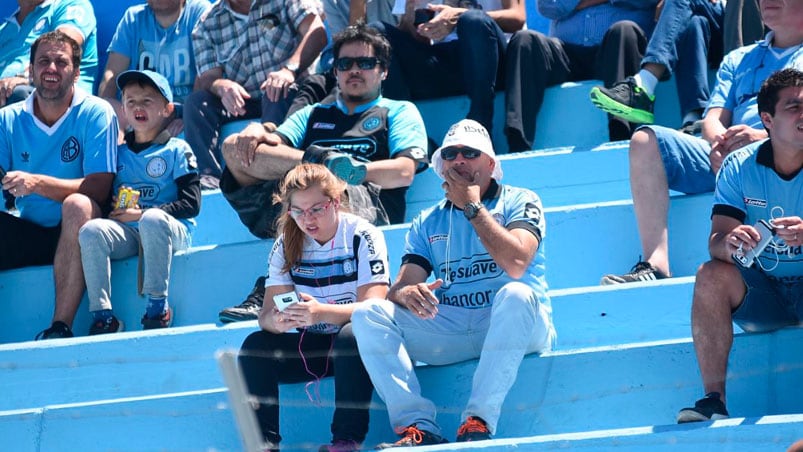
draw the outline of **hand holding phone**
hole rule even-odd
[[[775,230],[770,224],[763,220],[759,220],[754,226],[760,236],[757,244],[752,250],[742,250],[741,247],[734,253],[732,255],[733,260],[744,268],[748,268],[752,266],[756,257],[760,255],[769,243],[775,234]]]
[[[295,291],[291,291],[286,293],[278,294],[273,297],[274,303],[277,309],[281,312],[289,306],[296,303],[300,302],[299,298]]]

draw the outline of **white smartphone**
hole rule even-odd
[[[275,295],[273,298],[275,304],[277,308],[280,312],[287,308],[289,306],[296,303],[300,302],[299,298],[295,291],[291,291],[289,292]]]
[[[744,268],[748,268],[752,266],[756,257],[761,254],[771,240],[775,233],[774,229],[770,224],[763,220],[759,220],[753,227],[759,232],[760,239],[754,249],[740,252],[739,250],[731,256],[735,261]]]

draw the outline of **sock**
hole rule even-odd
[[[167,313],[168,305],[167,298],[165,297],[158,298],[148,296],[148,302],[146,308],[146,316],[149,318],[158,318],[162,316],[166,311]]]
[[[113,315],[113,313],[111,309],[100,309],[102,310],[94,311],[91,313],[94,321],[101,321],[105,322],[109,320]]]
[[[700,110],[692,110],[685,114],[682,120],[681,124],[683,124],[683,125],[696,122],[698,120],[702,119],[701,112]]]
[[[634,78],[638,86],[640,86],[645,92],[651,96],[654,95],[655,89],[659,80],[650,72],[644,69],[641,69],[638,74],[635,75]]]

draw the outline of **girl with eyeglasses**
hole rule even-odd
[[[287,173],[274,200],[283,205],[278,227],[281,233],[271,249],[264,302],[259,317],[260,330],[248,336],[242,346],[239,359],[249,391],[258,401],[256,416],[263,436],[269,447],[277,448],[281,438],[279,434],[279,383],[307,382],[306,393],[312,403],[319,401],[318,387],[320,378],[335,375],[335,410],[331,428],[333,442],[320,448],[325,451],[358,450],[368,431],[368,408],[372,395],[373,387],[360,359],[349,321],[355,303],[370,298],[385,298],[389,282],[386,244],[382,233],[366,220],[346,212],[344,192],[347,185],[319,164],[301,164]],[[285,301],[300,300],[285,307]]]

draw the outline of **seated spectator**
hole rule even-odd
[[[168,132],[173,136],[178,136],[183,129],[181,106],[185,99],[192,91],[196,76],[195,58],[192,47],[191,34],[194,27],[210,5],[209,0],[170,0],[164,1],[148,0],[147,4],[136,5],[127,9],[115,32],[108,49],[108,57],[99,87],[99,95],[111,103],[115,109],[120,122],[120,127],[124,132],[129,126],[118,98],[116,80],[119,74],[127,70],[149,70],[160,73],[169,81],[175,104],[174,114],[169,119]]]
[[[171,136],[164,128],[165,122],[173,113],[172,93],[168,80],[158,73],[147,71],[125,71],[117,77],[117,85],[122,92],[123,110],[132,131],[127,133],[118,153],[118,172],[113,182],[114,193],[118,193],[108,219],[92,219],[79,230],[81,257],[92,319],[89,335],[121,332],[125,326],[113,315],[111,299],[111,261],[141,254],[144,270],[141,291],[148,296],[146,312],[141,321],[144,329],[167,328],[173,322],[173,311],[167,300],[172,253],[188,248],[195,217],[200,212],[201,190],[194,157],[187,143]],[[138,196],[122,192],[131,189],[138,191]]]
[[[551,21],[550,37],[533,30],[522,30],[513,35],[507,48],[506,77],[506,114],[505,133],[511,153],[533,149],[536,131],[536,118],[542,105],[546,88],[569,81],[599,79],[609,86],[638,70],[637,62],[641,59],[654,24],[655,5],[659,0],[622,0],[618,1],[578,0],[537,0],[538,11]],[[609,120],[609,136],[611,141],[627,139],[631,134],[630,124],[612,116]]]
[[[390,100],[381,96],[381,83],[386,74],[391,49],[386,39],[373,28],[360,24],[346,28],[334,38],[335,74],[339,90],[331,102],[321,103],[306,107],[292,115],[273,132],[265,129],[261,124],[252,124],[241,133],[227,138],[224,144],[225,168],[221,182],[221,191],[253,234],[261,238],[275,237],[275,223],[282,206],[272,205],[272,199],[284,174],[302,162],[323,163],[336,175],[348,182],[354,210],[355,192],[370,198],[371,203],[362,203],[368,210],[377,209],[380,219],[384,211],[390,223],[404,222],[406,208],[405,194],[417,171],[425,169],[427,138],[423,121],[416,107],[410,102]],[[219,316],[222,322],[255,319],[261,305],[263,285],[258,279],[252,292],[242,304],[222,311]]]
[[[655,88],[660,80],[668,80],[674,71],[682,117],[681,128],[686,133],[699,134],[702,115],[710,96],[708,77],[708,61],[719,63],[722,56],[722,27],[724,15],[724,4],[718,0],[665,0],[661,9],[659,19],[641,62],[641,70],[634,75],[616,83],[611,88],[595,87],[590,92],[592,102],[602,110],[631,122],[651,124],[654,120]]]
[[[556,340],[545,276],[545,256],[541,242],[547,236],[540,198],[529,190],[500,184],[502,169],[493,149],[490,136],[480,124],[471,120],[462,120],[451,127],[433,158],[434,169],[444,180],[445,199],[416,217],[408,233],[401,269],[386,299],[371,299],[356,307],[352,315],[353,328],[362,360],[379,395],[385,401],[392,426],[402,437],[396,443],[382,444],[377,448],[418,446],[446,442],[436,420],[435,405],[421,395],[413,364],[418,361],[441,365],[479,358],[469,399],[461,417],[462,424],[457,433],[457,442],[487,440],[495,433],[503,402],[514,381],[524,354],[548,351]],[[435,282],[426,282],[430,273],[434,273]]]
[[[424,0],[396,0],[392,13],[400,16],[399,25],[378,24],[394,49],[387,80],[384,85],[384,95],[394,99],[425,99],[466,94],[471,102],[467,117],[480,122],[487,130],[492,131],[495,91],[503,87],[505,50],[510,34],[523,28],[526,20],[524,2],[511,0],[442,0],[429,2]]]
[[[795,69],[785,69],[772,75],[762,85],[758,95],[758,110],[763,124],[769,135],[769,140],[757,142],[732,153],[725,159],[717,177],[709,242],[710,261],[703,264],[697,272],[692,309],[692,335],[706,396],[691,407],[680,410],[677,420],[681,423],[727,418],[725,385],[728,357],[733,341],[733,321],[747,332],[762,332],[803,324],[803,263],[799,258],[803,237],[800,197],[803,192],[803,134],[800,129],[803,113],[803,72]],[[764,233],[772,236],[769,244],[761,250],[756,246],[763,237],[755,223],[765,221],[774,229]],[[735,263],[734,255],[755,258],[754,265],[747,267]]]
[[[280,221],[281,233],[271,250],[266,284],[265,305],[258,318],[261,330],[248,336],[242,346],[239,359],[249,392],[259,400],[255,415],[267,448],[278,448],[281,438],[279,431],[279,383],[313,382],[317,385],[322,377],[335,376],[335,410],[331,426],[332,444],[320,447],[321,451],[358,451],[368,431],[369,415],[368,411],[373,391],[372,385],[360,359],[350,322],[351,313],[356,305],[366,299],[386,296],[389,282],[387,252],[383,234],[366,220],[348,213],[344,191],[347,185],[321,165],[303,164],[292,169],[284,179],[277,194],[282,206]],[[273,302],[278,298],[288,298],[300,301],[290,304]],[[296,329],[301,334],[287,334]]]
[[[704,116],[701,138],[658,126],[644,126],[635,132],[630,143],[630,176],[631,190],[644,260],[636,263],[630,272],[622,275],[610,274],[603,277],[601,284],[612,284],[662,279],[671,275],[669,258],[667,221],[669,201],[669,189],[689,194],[711,192],[714,188],[714,179],[724,157],[732,151],[767,137],[756,107],[756,95],[762,82],[774,71],[787,67],[803,68],[803,0],[783,1],[765,0],[762,4],[762,16],[765,24],[772,30],[762,42],[735,50],[725,57],[718,72],[716,85]]]
[[[760,39],[766,31],[761,19],[759,0],[730,0],[726,3],[723,29],[724,37],[724,49],[726,53],[737,48],[750,44]]]
[[[394,0],[323,0],[323,7],[329,31],[331,35],[335,35],[350,25],[355,25],[359,20],[367,23],[382,22],[393,24],[398,22],[392,12]]]
[[[93,7],[89,0],[17,0],[19,7],[15,13],[0,24],[0,107],[25,99],[34,88],[30,81],[31,73],[29,63],[32,43],[40,36],[45,33],[58,30],[68,35],[82,47],[79,86],[88,93],[92,93],[97,72],[98,57],[96,39],[96,22]]]
[[[217,189],[222,171],[222,157],[217,144],[222,124],[241,119],[259,119],[264,123],[278,124],[284,119],[294,95],[297,85],[307,74],[307,69],[319,55],[327,40],[325,30],[319,14],[320,3],[312,0],[222,0],[215,3],[202,17],[193,32],[192,39],[198,76],[195,83],[195,91],[186,98],[184,112],[185,136],[197,158],[203,189]]]
[[[0,109],[0,167],[8,171],[2,179],[2,187],[15,197],[19,217],[0,211],[0,270],[53,264],[56,296],[56,303],[52,326],[38,334],[37,339],[72,337],[71,326],[85,289],[77,232],[89,220],[100,216],[108,201],[117,161],[117,121],[112,108],[107,102],[76,88],[81,58],[81,46],[61,30],[42,34],[31,46],[31,81],[36,90],[25,101]]]

